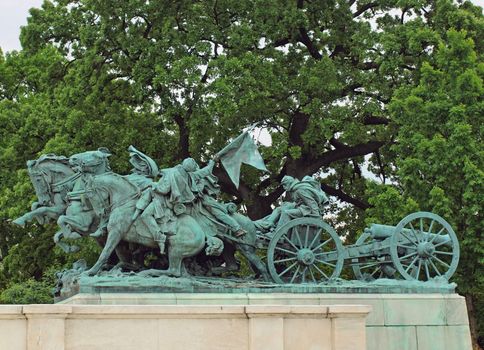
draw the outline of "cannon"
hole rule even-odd
[[[366,281],[382,278],[389,278],[424,281],[439,277],[449,280],[457,268],[459,257],[459,246],[457,237],[451,226],[441,217],[429,212],[416,212],[405,217],[395,226],[373,224],[365,229],[354,245],[344,246],[342,241],[334,229],[322,220],[315,218],[305,217],[291,220],[276,231],[269,243],[267,250],[268,271],[276,283],[317,283],[339,277],[345,264],[351,267],[356,278]]]

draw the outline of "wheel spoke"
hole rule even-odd
[[[284,234],[282,237],[295,249],[297,250],[295,251],[299,251],[299,248]]]
[[[403,260],[416,254],[417,254],[417,251],[415,251],[411,253],[399,258],[401,260]]]
[[[306,276],[306,272],[308,268],[308,266],[307,266],[303,269],[302,274],[302,278],[301,283],[305,283]]]
[[[292,265],[285,269],[282,273],[278,274],[279,277],[281,277],[285,274],[297,264],[297,262],[294,262]]]
[[[428,231],[429,236],[427,237],[430,237],[430,235],[432,232],[432,228],[434,224],[435,220],[432,220]]]
[[[332,237],[329,238],[329,239],[325,241],[315,248],[310,250],[314,251],[313,252],[319,249],[320,248],[321,248],[332,240]]]
[[[290,251],[286,249],[276,246],[275,245],[275,249],[276,249],[280,251],[282,251],[289,254],[296,255],[297,255],[297,253],[292,251]]]
[[[371,275],[369,276],[374,277],[375,273],[376,273],[381,270],[380,269],[380,268],[377,267],[371,274]]]
[[[416,250],[416,247],[414,246],[408,246],[401,244],[397,243],[398,248],[399,247],[403,247],[403,248]]]
[[[380,262],[373,262],[375,263],[370,263],[366,265],[363,265],[363,262],[361,266],[360,264],[360,269],[365,269],[371,267],[377,266],[381,264]]]
[[[293,276],[290,281],[291,285],[295,280],[297,275],[300,269],[300,265],[298,265],[296,270]]]
[[[409,238],[408,237],[406,234],[401,231],[400,234],[405,237],[408,241],[409,242],[414,245],[417,246],[417,243],[413,241]]]
[[[298,259],[295,257],[289,257],[291,258],[287,258],[278,260],[274,260],[274,263],[279,263],[286,262]]]
[[[418,265],[418,267],[416,271],[415,279],[419,280],[418,279],[418,276],[419,278],[422,262],[422,261],[420,258]]]
[[[302,242],[299,234],[299,230],[296,228],[298,227],[294,227],[292,232],[296,235],[299,245],[299,247],[302,247]]]
[[[311,268],[310,266],[309,268],[310,274],[312,279],[313,279],[314,282],[318,282],[317,281]]]
[[[440,254],[452,256],[455,254],[452,252],[447,252],[436,250],[433,252],[436,254]]]
[[[408,274],[408,270],[413,266],[414,266],[414,264],[418,258],[418,257],[419,256],[415,257],[408,267],[405,269],[405,273],[406,271]]]
[[[420,242],[419,241],[416,231],[411,222],[409,222],[410,228],[411,226],[411,231],[416,240],[416,242]]]
[[[330,264],[332,263],[327,262],[317,259],[314,260],[318,262],[332,267],[336,267],[336,265],[334,264]]]
[[[440,235],[445,229],[445,227],[443,227],[437,232],[439,233],[437,233],[433,236],[429,242],[431,243],[438,237],[436,236],[440,236]]]
[[[315,236],[307,248],[310,249],[319,237],[322,230],[320,229],[315,235]]]
[[[308,244],[309,236],[309,230],[310,226],[308,224],[306,227],[305,239],[304,246],[306,248]]]
[[[441,275],[441,273],[440,272],[431,259],[429,261],[430,264],[437,273],[440,277]]]
[[[449,243],[450,242],[452,241],[444,241],[436,244],[434,244],[434,248],[436,248]]]
[[[428,264],[427,260],[424,261],[425,270],[427,278],[428,281],[430,279],[430,275],[429,271]]]
[[[329,279],[329,277],[320,269],[319,268],[317,265],[311,265],[314,266],[328,281]]]
[[[441,264],[445,266],[449,269],[450,267],[451,266],[437,257],[435,256],[431,256],[433,257],[431,258],[436,260]]]
[[[423,218],[420,218],[420,233],[423,233]]]

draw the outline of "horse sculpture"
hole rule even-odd
[[[132,147],[132,153],[138,157],[137,162],[130,162],[136,166],[148,160],[150,167],[141,167],[127,177],[112,172],[108,163],[109,151],[103,149],[75,154],[69,158],[47,155],[28,163],[29,171],[39,202],[33,205],[33,210],[13,222],[22,226],[36,218],[41,224],[51,219],[57,220],[60,230],[54,235],[54,241],[66,252],[75,252],[77,247],[65,243],[63,239],[77,239],[91,235],[104,247],[97,261],[87,274],[92,275],[98,274],[115,250],[122,266],[127,266],[131,269],[139,267],[132,264],[133,252],[127,252],[123,249],[129,243],[135,243],[150,249],[160,248],[160,253],[168,255],[168,269],[144,270],[145,275],[157,276],[162,275],[178,276],[187,271],[182,263],[184,259],[196,256],[205,248],[206,256],[217,256],[223,253],[225,262],[220,270],[233,270],[236,262],[233,254],[237,248],[248,260],[251,264],[266,280],[270,279],[265,265],[255,253],[256,230],[253,222],[248,218],[236,212],[236,207],[227,211],[245,234],[241,237],[234,237],[228,227],[222,223],[209,211],[205,210],[201,197],[195,191],[190,200],[180,202],[175,194],[179,189],[173,181],[167,181],[163,174],[171,173],[171,179],[176,178],[178,167],[165,169],[160,172],[161,178],[157,183],[153,182],[154,174],[158,173],[153,161]],[[167,219],[161,220],[150,218],[150,210],[146,210],[138,217],[137,206],[142,194],[150,194],[149,208],[167,214]],[[161,244],[156,232],[160,226],[166,235],[162,235],[166,242],[166,246]],[[191,188],[186,187],[185,193],[191,194]],[[155,224],[146,225],[147,218]],[[151,169],[150,173],[143,174],[146,169]]]
[[[93,196],[97,196],[100,201],[104,202],[109,211],[109,217],[107,221],[107,239],[102,252],[94,266],[86,273],[93,275],[98,273],[121,241],[136,243],[152,248],[157,248],[158,244],[153,236],[139,233],[143,229],[137,220],[133,221],[137,200],[140,194],[138,187],[130,182],[123,176],[113,173],[106,173],[97,176],[93,176],[86,189]],[[168,238],[168,252],[169,266],[168,270],[159,270],[159,274],[165,274],[175,276],[180,276],[182,272],[182,262],[184,258],[196,255],[205,247],[207,238],[200,225],[190,215],[182,214],[177,217],[175,224],[175,234]]]
[[[60,215],[66,210],[67,204],[65,199],[68,192],[71,191],[80,174],[75,172],[69,163],[69,159],[63,156],[58,156],[51,154],[41,156],[38,160],[32,160],[27,162],[29,176],[34,187],[38,200],[32,204],[31,211],[13,221],[16,224],[22,227],[35,219],[41,224],[47,223],[49,219],[57,220]]]

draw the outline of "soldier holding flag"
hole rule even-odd
[[[242,162],[263,170],[267,170],[254,142],[248,133],[244,132],[218,153],[205,167],[201,168],[193,158],[187,158],[180,164],[172,168],[164,169],[159,172],[161,177],[158,183],[153,186],[154,190],[150,192],[151,196],[142,196],[136,206],[137,210],[133,217],[134,221],[149,205],[154,206],[154,201],[152,197],[163,196],[164,200],[158,203],[166,203],[169,207],[174,208],[178,205],[184,206],[189,205],[192,209],[213,221],[228,227],[238,238],[246,233],[235,219],[230,216],[225,205],[217,201],[216,197],[220,192],[217,178],[212,173],[215,163],[220,161],[235,186],[239,186],[240,170]],[[149,218],[145,215],[141,215],[150,232],[159,232],[159,218],[148,213]],[[166,212],[161,207],[154,212]]]

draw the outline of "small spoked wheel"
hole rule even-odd
[[[458,241],[455,233],[449,224],[441,217],[435,214],[428,212],[418,212],[409,215],[400,221],[400,222],[395,228],[394,233],[391,238],[390,251],[392,261],[399,274],[406,280],[414,280],[427,281],[436,277],[441,277],[448,280],[454,273],[457,267],[460,253]]]
[[[320,283],[339,276],[343,266],[343,247],[340,238],[331,226],[321,220],[313,218],[298,218],[287,223],[277,230],[269,243],[267,255],[269,272],[276,283]]]

